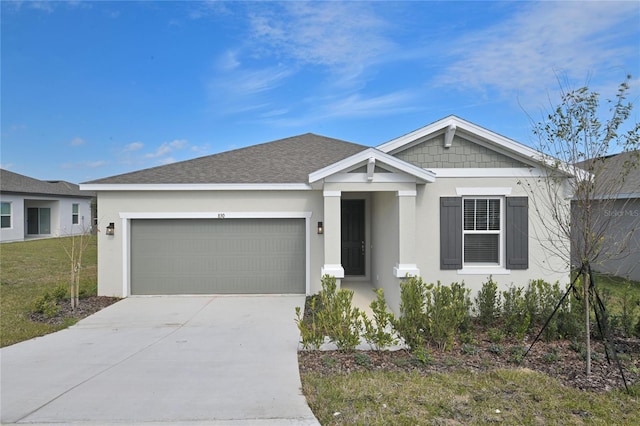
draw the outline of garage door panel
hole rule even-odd
[[[131,226],[131,294],[205,294],[228,293],[305,293],[305,219],[200,219],[184,220],[164,219],[160,220],[133,220]]]

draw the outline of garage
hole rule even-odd
[[[194,294],[244,294],[305,293],[306,254],[305,249],[305,219],[237,219],[136,219],[131,221],[130,240],[131,244],[130,251],[131,295]]]

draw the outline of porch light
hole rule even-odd
[[[113,236],[115,231],[115,225],[112,221],[106,228],[106,235],[110,235]]]
[[[321,233],[322,235],[324,230],[323,226],[323,222],[318,222],[317,227],[317,234],[321,235]]]

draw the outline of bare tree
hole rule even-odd
[[[81,233],[72,235],[66,239],[70,244],[63,244],[64,249],[70,262],[70,297],[71,307],[74,311],[79,305],[79,296],[80,280],[83,258],[84,253],[90,242],[92,237],[89,229],[83,229]]]
[[[543,221],[540,229],[534,230],[535,234],[554,254],[572,266],[576,272],[572,285],[582,278],[582,295],[585,305],[584,319],[585,323],[586,373],[591,374],[590,312],[590,296],[595,300],[599,300],[592,268],[607,259],[622,255],[627,251],[633,234],[638,228],[638,220],[621,236],[614,216],[606,212],[625,210],[625,199],[618,196],[623,190],[630,172],[638,166],[640,125],[631,119],[632,104],[626,100],[631,76],[627,77],[620,85],[614,99],[607,101],[608,109],[601,106],[599,94],[586,87],[571,90],[568,83],[560,81],[561,99],[560,104],[553,108],[539,121],[532,119],[533,131],[539,143],[538,148],[549,168],[547,179],[522,182],[529,195],[533,207],[541,218],[543,212],[551,212],[552,223]],[[624,154],[615,161],[611,159],[612,154]]]

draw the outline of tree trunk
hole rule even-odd
[[[590,267],[587,267],[587,271],[584,275],[583,286],[584,292],[583,290],[584,296],[583,294],[585,305],[585,328],[586,362],[586,374],[588,377],[591,373],[591,356],[590,333],[590,314],[589,295],[589,291],[591,280],[591,272]]]

